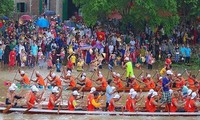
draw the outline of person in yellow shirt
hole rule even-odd
[[[74,65],[75,67],[76,63],[76,57],[74,53],[73,53],[70,58],[71,61]]]
[[[84,60],[80,58],[78,61],[77,66],[77,71],[83,71]]]
[[[95,91],[97,92],[94,92],[94,98],[92,98],[91,102],[94,108],[100,108],[101,107],[101,103],[99,101],[99,92]]]
[[[163,67],[160,72],[160,75],[164,75],[166,72],[166,67]]]

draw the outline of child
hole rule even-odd
[[[43,54],[40,56],[40,60],[38,57],[38,65],[40,69],[42,69],[44,65],[45,60],[45,56]]]
[[[111,72],[114,66],[114,58],[115,58],[114,54],[111,54],[110,59],[109,57],[109,62],[108,67],[110,71],[111,69]]]
[[[61,64],[63,61],[65,56],[65,52],[64,48],[62,48],[60,54]]]
[[[20,56],[21,63],[21,67],[25,67],[25,62],[26,64],[27,57],[26,53],[24,49],[22,49]]]
[[[0,69],[2,65],[3,53],[4,52],[2,48],[1,47],[1,43],[0,46]],[[1,42],[1,41],[0,40],[0,42]]]
[[[71,60],[69,59],[68,58],[67,66],[67,70],[68,70],[72,72],[73,66],[73,64]]]
[[[77,66],[77,70],[78,72],[83,71],[84,60],[80,58],[78,61]]]
[[[76,57],[74,53],[73,51],[73,53],[70,58],[70,59],[74,66],[76,65]]]
[[[59,59],[57,59],[56,68],[56,72],[61,72],[61,64]]]
[[[119,54],[116,58],[115,63],[116,66],[120,66],[121,64],[121,56]]]
[[[52,60],[52,58],[50,54],[49,57],[47,61],[47,64],[48,68],[46,69],[52,69],[53,65]]]

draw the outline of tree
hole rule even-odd
[[[139,27],[144,28],[144,24],[146,21],[150,27],[153,28],[159,25],[163,25],[165,29],[165,30],[168,34],[174,27],[174,26],[178,24],[179,20],[179,18],[177,10],[177,1],[175,0],[73,0],[74,3],[78,6],[79,6],[83,14],[83,18],[85,21],[87,25],[93,25],[95,24],[97,20],[106,19],[107,16],[113,11],[117,10],[122,16],[122,22],[125,23],[131,22],[134,25]]]
[[[14,0],[0,0],[0,16],[6,15],[4,16],[10,16],[14,10]]]

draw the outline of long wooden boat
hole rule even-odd
[[[116,88],[118,92],[129,92],[131,88],[130,87],[126,87],[124,88],[119,88],[121,89],[117,88]],[[143,92],[147,92],[151,89],[147,88],[137,88],[139,89],[135,89],[135,91],[140,92],[141,89],[142,91]],[[104,92],[107,90],[104,88],[100,87],[96,87],[96,91],[100,91]],[[83,90],[81,91],[85,92],[89,92],[91,88],[85,88],[87,87],[83,88]],[[172,88],[172,90],[176,91],[180,89],[181,88]],[[159,91],[159,89],[157,88],[153,89],[156,91]],[[71,90],[74,88],[69,88],[66,90]],[[77,87],[75,88],[79,89],[82,87]],[[191,89],[194,91],[196,91],[196,89]]]
[[[167,112],[152,112],[154,113],[150,112],[113,112],[97,111],[85,111],[77,110],[73,111],[65,110],[61,110],[60,109],[59,114],[64,114],[68,115],[66,114],[81,115],[113,115],[117,116],[121,115],[128,116],[200,116],[200,112],[189,112],[191,113],[185,112],[169,112],[171,113]],[[25,114],[58,114],[58,110],[54,110],[40,109],[36,109],[34,108],[32,109],[28,112]],[[26,109],[27,108],[11,108],[9,111],[10,113],[13,112],[23,113]],[[2,112],[5,108],[6,107],[0,107],[0,112]]]

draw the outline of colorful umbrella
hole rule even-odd
[[[10,19],[6,16],[3,16],[2,19],[4,20],[8,20]]]
[[[56,15],[55,11],[49,10],[47,10],[44,14],[44,15],[49,16],[51,16]]]
[[[113,11],[108,17],[110,19],[118,19],[118,20],[122,19],[122,15],[117,11]]]
[[[42,28],[48,28],[49,26],[50,25],[48,20],[44,18],[41,18],[37,20],[36,25]]]
[[[23,15],[19,18],[21,19],[19,20],[28,21],[32,20],[32,17],[28,15]]]

